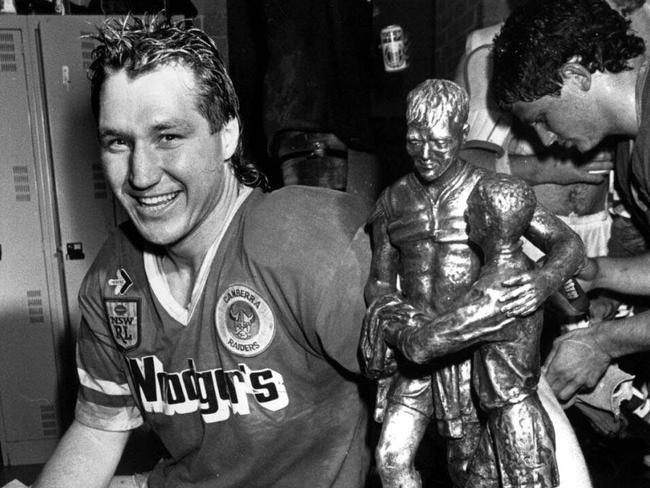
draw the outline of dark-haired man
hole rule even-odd
[[[360,200],[342,192],[297,186],[264,194],[264,179],[255,167],[239,158],[240,128],[237,97],[213,41],[198,29],[127,18],[109,20],[100,30],[91,68],[93,108],[97,117],[102,163],[108,183],[131,219],[108,239],[81,285],[80,300],[83,317],[78,340],[78,368],[80,384],[75,418],[34,487],[105,487],[111,478],[131,430],[146,422],[160,438],[170,454],[149,475],[148,487],[320,487],[361,488],[371,459],[366,444],[367,416],[356,353],[364,310],[363,290],[370,259],[368,240],[362,229],[367,210]]]
[[[646,236],[650,236],[650,178],[647,172],[650,156],[647,140],[650,129],[650,83],[646,83],[647,65],[644,43],[630,28],[630,23],[601,0],[550,0],[543,2],[528,1],[514,11],[494,41],[493,93],[500,104],[509,108],[523,121],[532,125],[546,144],[555,142],[587,152],[608,135],[636,137],[631,161],[622,156],[615,167],[620,190],[634,219]],[[613,358],[650,349],[650,314],[642,313],[626,319],[600,322],[587,329],[574,331],[559,338],[549,356],[547,378],[560,399],[568,399],[582,387],[594,387]],[[589,288],[604,288],[628,294],[650,295],[650,255],[646,254],[631,258],[593,258],[581,276]]]

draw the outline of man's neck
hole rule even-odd
[[[630,60],[631,70],[625,70],[618,73],[604,72],[597,72],[592,75],[594,81],[598,80],[601,90],[599,97],[604,107],[604,114],[610,122],[609,134],[614,135],[636,136],[639,128],[639,122],[637,118],[637,104],[642,102],[636,98],[637,83],[642,75],[642,67],[646,57],[643,55]]]
[[[207,254],[211,247],[222,235],[238,205],[238,197],[240,193],[240,186],[231,171],[227,171],[223,173],[227,181],[225,185],[224,192],[216,206],[196,228],[182,240],[166,248],[161,261],[162,272],[166,277],[174,295],[188,297]]]

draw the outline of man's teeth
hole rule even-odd
[[[176,197],[177,193],[171,193],[169,194],[151,197],[141,197],[138,199],[141,204],[150,206],[163,204],[168,202],[172,200]]]

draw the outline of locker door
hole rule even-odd
[[[0,447],[5,465],[41,463],[48,458],[58,439],[59,431],[56,408],[57,390],[57,372],[52,332],[52,320],[60,306],[55,305],[56,297],[49,295],[61,290],[55,276],[48,282],[48,262],[57,260],[47,252],[48,231],[43,228],[41,214],[45,214],[37,185],[39,180],[35,163],[34,119],[30,114],[30,92],[24,52],[27,48],[25,20],[0,18],[0,145],[0,335]]]
[[[102,21],[102,17],[64,16],[43,16],[37,18],[40,41],[42,74],[45,90],[50,137],[52,164],[59,222],[68,310],[72,329],[76,332],[80,318],[77,302],[77,295],[81,281],[108,234],[115,227],[114,204],[101,170],[95,123],[90,106],[90,86],[86,71],[94,44],[92,40],[82,39],[83,35],[95,30],[94,26]]]

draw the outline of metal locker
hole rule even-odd
[[[28,464],[40,462],[47,458],[58,440],[59,428],[57,410],[57,369],[52,324],[62,321],[61,292],[56,262],[52,222],[48,220],[49,206],[39,166],[38,136],[34,114],[34,96],[38,96],[38,88],[30,74],[30,51],[26,20],[1,17],[0,22],[0,97],[2,101],[0,119],[0,195],[2,224],[0,230],[0,444],[4,464]]]
[[[41,60],[42,78],[45,94],[51,151],[51,163],[54,181],[65,283],[67,307],[73,332],[77,330],[80,318],[77,302],[77,293],[83,277],[110,231],[115,227],[114,201],[107,187],[101,168],[95,121],[90,110],[90,85],[86,71],[90,63],[90,55],[95,43],[82,37],[95,31],[95,26],[103,21],[102,17],[66,16],[37,16]]]
[[[116,220],[114,204],[101,172],[95,126],[89,103],[89,82],[85,74],[94,42],[80,38],[102,21],[102,17],[64,16],[1,16],[0,21],[0,96],[2,100],[0,118],[1,221],[0,238],[0,445],[4,464],[12,465],[42,463],[48,458],[64,428],[62,414],[72,417],[74,373],[71,341],[80,319],[77,303],[77,293],[82,279]]]

